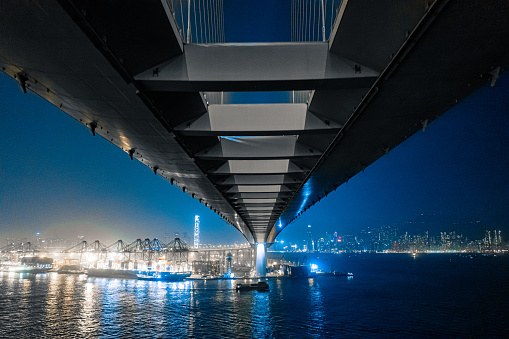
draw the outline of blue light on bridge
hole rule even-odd
[[[303,187],[301,191],[301,193],[304,197],[298,211],[297,210],[297,215],[301,213],[305,210],[307,202],[308,202],[309,198],[309,197],[312,193],[312,187],[311,189],[312,183],[312,179],[309,179]]]
[[[252,139],[261,138],[258,136],[221,136],[220,138],[236,142],[242,142],[242,139]]]

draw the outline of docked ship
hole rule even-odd
[[[186,278],[190,277],[192,272],[190,271],[179,272],[159,271],[139,271],[136,277],[140,280],[159,281],[182,281]]]
[[[9,266],[8,267],[9,272],[22,273],[36,274],[47,273],[53,269],[53,258],[29,257],[20,258],[19,263],[15,265]]]
[[[18,265],[14,266],[10,266],[8,270],[11,272],[17,273],[30,274],[40,274],[49,273],[52,268],[42,267],[38,267],[21,265]]]
[[[137,279],[137,271],[118,269],[102,269],[88,268],[87,271],[87,275],[90,277],[113,278],[122,279]]]

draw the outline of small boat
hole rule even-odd
[[[61,274],[86,274],[86,271],[84,270],[80,270],[64,269],[60,269],[56,271],[58,272],[56,273]]]
[[[267,282],[261,281],[261,282],[249,284],[240,284],[240,283],[236,285],[236,290],[239,291],[250,291],[254,290],[261,291],[268,291],[269,289],[269,284],[268,286]]]
[[[334,271],[334,276],[345,276],[350,278],[353,277],[353,273],[349,272],[345,273],[341,271]]]
[[[85,270],[81,269],[79,265],[63,265],[56,271],[60,274],[84,274],[86,273]]]
[[[186,278],[188,278],[192,275],[190,271],[184,272],[175,272],[155,271],[141,271],[137,274],[138,280],[161,281],[182,281]]]
[[[312,275],[311,273],[310,277],[319,276],[326,276],[345,277],[349,277],[349,278],[353,277],[353,273],[347,272],[349,273],[347,273],[340,271],[334,271],[326,272],[322,271],[318,271],[316,272],[312,272]]]

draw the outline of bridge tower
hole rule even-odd
[[[255,267],[255,276],[258,277],[265,277],[266,275],[266,243],[256,243],[255,252],[256,256]]]

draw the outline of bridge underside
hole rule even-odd
[[[280,231],[307,209],[485,83],[494,79],[509,63],[509,3],[505,1],[450,0],[426,1],[359,0],[342,2],[329,42],[204,45],[183,43],[168,1],[124,1],[120,12],[115,1],[61,0],[57,2],[34,2],[7,0],[0,3],[0,64],[3,72],[16,79],[23,90],[30,90],[47,100],[148,167],[210,208],[235,227],[252,243],[272,243]],[[229,91],[282,91],[292,99],[280,104],[225,104],[219,99]],[[308,97],[302,102],[294,100],[295,91],[304,91]]]

